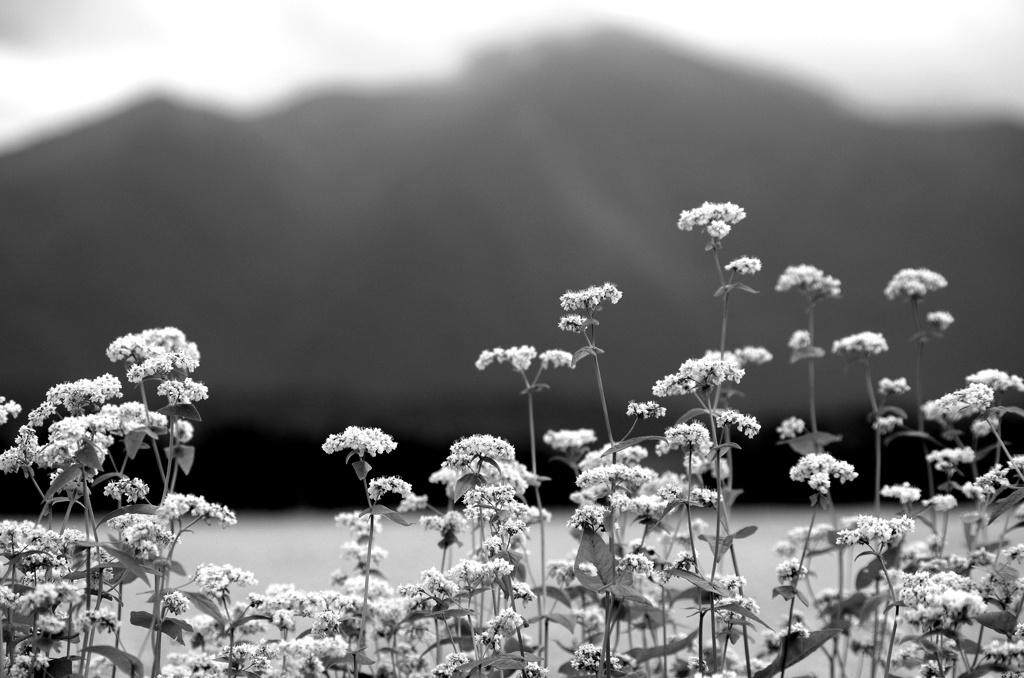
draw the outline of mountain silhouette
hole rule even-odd
[[[621,302],[600,312],[601,367],[618,435],[625,433],[627,399],[648,399],[653,382],[718,343],[721,314],[717,276],[704,234],[677,230],[678,213],[706,201],[738,203],[749,215],[726,239],[722,257],[759,256],[765,269],[745,282],[761,293],[731,298],[728,345],[764,344],[776,361],[748,371],[739,408],[761,417],[768,440],[779,418],[806,412],[806,367],[788,364],[787,339],[806,323],[801,297],[772,290],[786,265],[810,263],[843,280],[843,299],[823,302],[815,314],[820,345],[864,329],[885,333],[892,349],[872,362],[873,377],[913,376],[913,324],[909,306],[883,298],[884,284],[902,267],[928,267],[946,275],[950,286],[925,298],[924,310],[949,309],[958,322],[925,350],[924,396],[931,399],[963,385],[964,375],[987,366],[1022,372],[1021,254],[1024,250],[1024,128],[1007,123],[886,122],[858,117],[827,99],[773,76],[708,61],[645,38],[609,30],[581,36],[552,38],[483,53],[452,80],[377,92],[321,91],[292,106],[254,118],[233,118],[159,97],[0,159],[0,279],[6,292],[0,334],[2,392],[33,408],[51,384],[115,370],[102,353],[114,337],[150,327],[177,325],[199,344],[204,360],[196,376],[210,386],[203,427],[234,426],[317,435],[352,425],[376,425],[441,446],[476,431],[522,438],[526,418],[519,383],[503,364],[479,374],[473,363],[484,348],[525,344],[575,350],[581,339],[557,331],[562,292],[612,280],[625,293]],[[544,378],[553,388],[538,397],[539,428],[603,427],[590,359]],[[823,424],[868,411],[861,370],[829,355],[818,369]],[[676,416],[692,405],[678,400],[665,403]]]

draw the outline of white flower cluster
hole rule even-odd
[[[788,440],[804,434],[807,430],[806,424],[804,420],[795,416],[791,416],[781,422],[776,428],[776,432],[780,440]]]
[[[828,453],[813,453],[802,456],[798,462],[790,470],[790,479],[796,482],[805,482],[814,490],[822,494],[827,494],[830,490],[832,478],[838,479],[842,484],[853,480],[859,476],[852,465],[844,461],[837,460]]]
[[[161,382],[157,388],[157,394],[167,397],[169,404],[173,405],[179,403],[191,403],[200,401],[208,398],[208,387],[202,383],[194,381],[190,378],[186,378],[182,380],[169,379]]]
[[[894,415],[883,415],[875,418],[872,422],[872,428],[877,431],[883,436],[891,433],[904,424],[904,418]]]
[[[951,470],[960,465],[971,463],[975,461],[975,453],[973,449],[969,447],[962,447],[958,448],[944,448],[926,453],[926,461],[934,466],[935,470],[942,472],[946,472]]]
[[[7,423],[9,419],[18,417],[22,411],[22,407],[15,401],[9,401],[4,397],[0,395],[0,426],[1,426]]]
[[[582,448],[597,442],[597,438],[594,429],[563,429],[561,430],[549,430],[544,434],[543,439],[545,444],[558,451],[564,452]]]
[[[639,403],[631,400],[628,404],[626,412],[627,416],[634,416],[643,419],[657,418],[665,416],[667,411],[665,407],[661,406],[655,401],[650,401]]]
[[[950,628],[985,611],[986,605],[975,584],[969,577],[959,575],[952,572],[935,572],[920,571],[904,575],[898,597],[901,608],[900,612],[905,621],[927,629],[938,628]]]
[[[568,521],[567,526],[574,530],[579,530],[604,531],[604,520],[607,513],[607,509],[599,505],[593,504],[578,507]]]
[[[689,454],[707,455],[711,451],[712,443],[709,431],[703,423],[694,421],[689,423],[679,424],[666,429],[665,436],[671,445],[680,447]]]
[[[145,330],[141,333],[125,335],[114,340],[108,347],[106,354],[111,362],[125,361],[129,364],[140,363],[151,357],[165,353],[182,353],[198,361],[200,356],[197,346],[194,342],[189,342],[182,331],[173,327],[165,327]]]
[[[879,333],[866,331],[844,337],[833,342],[832,350],[833,354],[859,354],[863,356],[872,355],[877,355],[888,350],[888,345],[883,335]]]
[[[942,416],[954,421],[962,416],[968,416],[974,412],[984,410],[990,407],[994,399],[994,390],[986,384],[980,383],[973,383],[968,386],[943,396],[930,404]]]
[[[199,367],[199,359],[185,353],[172,352],[168,353],[160,353],[152,356],[139,363],[134,364],[128,367],[126,376],[129,382],[138,384],[149,378],[166,378],[174,372],[190,373]]]
[[[781,585],[796,585],[797,581],[808,576],[808,570],[806,566],[801,565],[799,559],[795,558],[791,558],[779,564],[776,568],[776,575]]]
[[[371,499],[375,502],[379,501],[382,496],[387,493],[393,493],[405,498],[412,494],[412,488],[411,484],[397,476],[386,476],[372,479],[369,483],[368,488],[368,493]]]
[[[253,573],[228,565],[201,564],[198,568],[196,574],[196,582],[201,592],[216,598],[227,598],[231,585],[237,585],[241,586],[254,585],[258,583]]]
[[[744,256],[736,259],[724,266],[724,270],[733,271],[743,275],[749,275],[758,272],[762,269],[762,263],[760,259],[753,257],[748,257]]]
[[[543,369],[566,367],[573,369],[572,360],[573,354],[564,350],[556,349],[551,349],[539,354]]]
[[[929,292],[945,288],[948,284],[945,277],[931,270],[922,268],[916,269],[906,268],[897,272],[884,289],[884,293],[887,299],[894,300],[899,297],[914,298],[920,298]]]
[[[636,466],[630,466],[620,463],[614,463],[585,470],[576,478],[576,487],[585,488],[603,485],[625,485],[637,488],[654,480],[657,476],[656,472],[648,468]]]
[[[161,520],[169,521],[181,518],[187,514],[205,521],[216,520],[224,527],[234,525],[238,522],[235,513],[221,504],[207,501],[202,495],[171,493],[164,500],[158,508],[156,514]]]
[[[838,298],[841,293],[841,281],[831,276],[825,275],[823,271],[813,266],[803,264],[787,267],[780,276],[776,284],[775,291],[784,292],[795,289],[801,292],[812,302],[825,298]]]
[[[901,395],[909,392],[911,389],[907,382],[906,378],[902,377],[895,379],[883,378],[879,380],[878,387],[879,394],[883,396],[896,395]]]
[[[456,441],[450,448],[450,453],[446,460],[442,463],[442,467],[461,469],[465,468],[482,457],[486,457],[498,461],[510,462],[515,460],[515,449],[509,442],[501,438],[485,434],[476,434]]]
[[[1002,392],[1011,389],[1024,393],[1024,379],[1016,375],[1010,375],[1005,371],[994,369],[983,369],[966,377],[966,381],[969,383],[983,384],[989,387],[994,391]]]
[[[809,331],[801,329],[793,332],[787,343],[788,347],[795,351],[811,347],[811,339]]]
[[[431,675],[437,678],[450,678],[455,672],[458,667],[468,663],[472,658],[468,655],[461,652],[455,652],[447,655],[443,662],[433,668]]]
[[[760,430],[760,425],[754,416],[744,414],[732,409],[715,411],[716,424],[720,427],[733,426],[749,438],[753,438]]]
[[[946,494],[938,494],[923,501],[923,505],[931,507],[940,512],[945,512],[954,509],[958,504],[957,500],[954,495]]]
[[[745,211],[740,207],[732,203],[715,203],[705,202],[701,207],[682,211],[677,224],[678,228],[683,231],[691,231],[695,226],[708,232],[712,237],[720,239],[729,233],[731,228],[746,217]]]
[[[524,345],[510,348],[497,348],[482,351],[475,365],[478,370],[483,370],[494,362],[502,363],[509,362],[513,368],[521,372],[526,372],[530,367],[533,361],[537,356],[537,350],[532,346]]]
[[[709,488],[692,488],[689,497],[689,502],[692,506],[701,507],[714,507],[719,504],[720,496],[716,490]]]
[[[94,379],[83,379],[73,382],[60,383],[48,389],[43,403],[28,415],[29,424],[36,428],[41,427],[47,418],[56,413],[57,406],[62,405],[72,414],[81,414],[83,409],[87,404],[100,405],[110,399],[122,396],[121,381],[108,373]]]
[[[897,499],[902,505],[908,505],[920,501],[922,496],[922,490],[905,481],[899,485],[886,485],[881,488],[880,493],[882,497]]]
[[[571,667],[575,670],[584,673],[597,673],[601,670],[602,664],[602,652],[600,648],[591,643],[582,643],[576,648],[570,661]]]
[[[926,320],[931,328],[939,332],[945,332],[954,322],[954,317],[948,311],[933,311],[926,314]]]
[[[593,286],[577,291],[568,291],[560,297],[560,304],[563,310],[568,312],[582,310],[590,313],[597,309],[603,302],[608,301],[615,305],[622,297],[622,293],[613,283],[605,283],[599,286]]]
[[[137,478],[125,478],[109,481],[104,487],[103,494],[117,501],[123,500],[130,504],[138,502],[148,494],[150,488],[145,482]]]
[[[584,333],[585,329],[588,325],[589,321],[579,314],[570,314],[561,317],[558,323],[559,330],[577,333]]]
[[[699,388],[709,388],[717,386],[726,381],[739,383],[746,371],[731,361],[711,356],[707,356],[697,359],[689,359],[684,362],[676,373],[667,376],[657,382],[652,389],[654,396],[665,397],[689,393]]]
[[[875,541],[882,547],[902,538],[906,533],[915,531],[915,521],[905,515],[890,519],[884,519],[869,515],[861,515],[857,518],[855,530],[840,530],[837,535],[837,543],[842,545],[865,544]]]
[[[523,628],[525,619],[512,608],[503,608],[488,622],[483,632],[474,635],[474,641],[493,650],[500,650],[504,639],[515,635],[518,629]]]
[[[654,571],[654,564],[646,555],[634,553],[630,553],[622,556],[619,560],[616,566],[616,571],[621,572],[628,572],[642,576],[649,577],[653,575]]]
[[[361,455],[366,454],[373,457],[379,454],[390,453],[396,449],[397,444],[391,436],[386,434],[378,428],[369,428],[350,426],[341,434],[331,434],[321,448],[328,454],[346,450],[352,450],[357,452]]]
[[[190,605],[186,596],[179,591],[173,591],[164,595],[162,602],[163,607],[172,615],[181,615],[188,611]]]

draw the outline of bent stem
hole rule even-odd
[[[366,630],[368,614],[368,593],[370,573],[372,562],[372,549],[375,526],[374,520],[376,516],[371,512],[370,519],[366,563],[364,575],[364,594],[362,608],[359,642],[359,652],[364,647],[366,636]],[[370,498],[365,474],[363,474],[361,480],[369,508],[372,509],[374,504]],[[355,656],[352,661],[356,662]]]
[[[790,604],[784,638],[782,642],[782,652],[781,673],[780,678],[785,678],[786,664],[793,615],[796,597],[795,594],[790,600]],[[793,581],[793,588],[796,589],[799,582],[801,570],[808,550],[809,542],[816,516],[817,508],[817,502],[812,507],[812,515],[807,535],[796,572]]]

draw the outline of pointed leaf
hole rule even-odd
[[[637,590],[631,586],[618,584],[612,584],[605,589],[610,592],[614,597],[647,606],[652,608],[655,606]]]
[[[625,440],[615,444],[606,451],[601,457],[606,457],[632,446],[644,442],[652,440],[665,440],[664,436],[649,435],[647,436],[641,436]]]
[[[169,417],[173,416],[196,421],[202,421],[198,411],[194,405],[190,403],[175,403],[177,404],[164,406],[157,412]]]
[[[809,655],[830,640],[841,633],[841,629],[831,628],[811,632],[807,638],[796,636],[789,636],[783,642],[785,647],[778,652],[773,662],[768,666],[754,674],[754,678],[768,678],[781,670],[784,655],[786,668],[795,664]]]
[[[138,561],[133,556],[126,552],[112,546],[105,544],[99,545],[127,569],[130,572],[138,578],[143,580],[149,586],[148,577],[146,571]]]
[[[666,656],[672,656],[681,651],[688,649],[696,637],[697,631],[695,630],[683,638],[671,642],[667,644],[648,648],[632,648],[623,653],[630,656],[638,663],[643,663],[651,659]]]
[[[588,355],[595,355],[594,348],[590,346],[586,346],[579,349],[573,354],[572,359],[570,365],[571,368],[575,368],[575,367],[580,360]]]
[[[97,446],[87,439],[82,439],[80,448],[74,454],[76,460],[84,466],[94,469],[102,469],[104,454]]]
[[[51,499],[56,493],[60,491],[78,476],[81,472],[81,466],[73,465],[62,471],[51,483],[44,496],[44,501]]]
[[[973,619],[982,625],[1007,635],[1013,635],[1017,624],[1016,616],[1010,612],[1005,610],[986,612],[976,615]]]
[[[475,473],[468,473],[459,478],[456,484],[454,497],[453,501],[457,501],[468,491],[477,486],[485,484],[485,480],[482,475]]]
[[[889,445],[894,440],[900,438],[915,438],[927,441],[938,447],[942,447],[944,443],[942,443],[929,434],[925,432],[914,430],[903,430],[892,433],[883,440],[885,445]]]
[[[758,526],[747,526],[739,530],[731,535],[734,539],[742,539],[748,537],[752,535],[758,530]]]
[[[204,613],[212,617],[218,622],[221,627],[226,627],[227,623],[221,611],[214,601],[204,594],[200,593],[183,590],[179,590],[183,595],[187,597],[192,604]]]
[[[364,480],[372,469],[370,464],[360,457],[352,462],[353,469],[360,480]]]
[[[126,453],[129,459],[134,459],[138,451],[142,446],[149,432],[146,428],[136,428],[125,434],[124,441],[124,445]]]
[[[581,538],[575,562],[575,573],[578,580],[587,588],[594,591],[599,591],[605,586],[613,583],[615,572],[614,558],[608,546],[595,531],[587,529]],[[598,570],[596,576],[583,571],[580,566],[588,563],[592,565]]]
[[[989,526],[997,519],[1009,510],[1024,501],[1024,488],[1019,488],[1006,497],[996,501],[990,510],[990,516],[988,522]]]
[[[96,654],[107,658],[119,669],[131,678],[141,678],[144,674],[144,668],[142,662],[136,657],[115,647],[109,646],[88,646],[80,650],[81,654]]]
[[[177,445],[167,450],[167,457],[176,459],[180,468],[185,475],[189,474],[194,462],[195,454],[195,447],[190,445]]]
[[[676,426],[687,422],[696,417],[708,414],[708,410],[704,408],[694,408],[684,413],[676,422]]]
[[[804,455],[821,451],[828,445],[842,440],[842,436],[821,431],[814,433],[809,433],[790,439],[779,441],[776,445],[788,445],[797,453]]]
[[[727,610],[748,618],[760,624],[771,631],[773,629],[768,625],[751,611],[741,605],[733,603],[716,606],[716,609],[723,610]]]
[[[560,602],[570,608],[572,607],[572,603],[569,597],[564,591],[565,590],[548,584],[544,589],[546,596]],[[541,591],[541,587],[537,586],[532,589],[533,593],[540,597]]]
[[[105,516],[99,521],[99,525],[119,516],[132,513],[153,515],[157,512],[158,506],[150,504],[133,504],[116,509]]]

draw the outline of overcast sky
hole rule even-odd
[[[642,31],[718,57],[775,69],[824,89],[858,107],[881,114],[946,114],[1011,117],[1024,122],[1024,0],[904,0],[841,2],[834,0],[735,0],[656,2],[629,0],[521,0],[497,2],[290,0],[0,0],[0,151],[24,145],[32,139],[105,113],[157,90],[190,100],[249,113],[282,102],[308,89],[334,83],[379,86],[455,74],[467,53],[491,42],[515,40],[538,32],[571,31],[599,25],[616,25]]]

